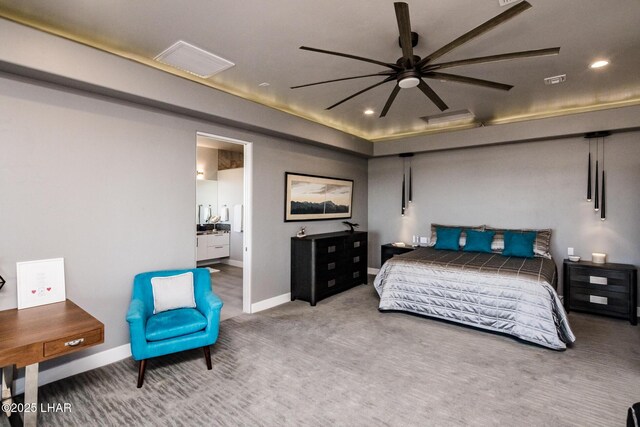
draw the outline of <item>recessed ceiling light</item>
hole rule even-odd
[[[364,114],[367,115],[372,115],[374,114],[374,110],[372,109],[366,109],[365,111],[364,109]]]
[[[270,86],[270,83],[266,82],[263,82],[258,85],[260,87],[266,87]]]
[[[610,64],[608,60],[599,60],[594,62],[590,65],[590,68],[595,69],[604,67]]]

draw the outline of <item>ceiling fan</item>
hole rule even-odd
[[[466,59],[447,62],[433,63],[440,57],[469,41],[479,36],[532,7],[527,1],[523,1],[466,33],[439,49],[423,58],[413,54],[413,49],[417,44],[419,35],[411,30],[408,3],[400,2],[394,2],[395,11],[399,32],[399,43],[402,50],[402,56],[394,63],[389,63],[372,59],[349,54],[303,46],[300,49],[348,58],[380,65],[388,69],[378,73],[347,77],[312,83],[291,87],[293,89],[341,81],[370,77],[384,77],[384,79],[353,94],[326,108],[328,111],[359,95],[383,84],[395,80],[396,84],[388,98],[381,112],[379,117],[385,117],[399,92],[402,89],[417,87],[442,111],[448,110],[448,106],[423,79],[434,79],[468,84],[508,91],[514,86],[506,84],[459,75],[439,72],[443,69],[466,65],[495,62],[514,59],[555,55],[559,53],[560,47],[514,52]]]

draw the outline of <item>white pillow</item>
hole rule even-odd
[[[154,301],[154,314],[174,309],[183,308],[195,308],[196,306],[194,295],[193,276],[192,271],[178,275],[163,277],[155,277],[151,278],[151,282]]]

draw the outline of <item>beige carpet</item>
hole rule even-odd
[[[570,318],[577,340],[575,346],[562,353],[524,343],[508,337],[453,324],[396,313],[377,312],[377,296],[372,286],[361,286],[318,303],[315,308],[299,300],[252,316],[244,315],[223,321],[219,342],[212,348],[213,371],[207,371],[199,350],[149,361],[144,389],[135,389],[136,365],[129,359],[42,387],[40,395],[42,403],[72,403],[71,413],[41,413],[41,425],[136,425],[365,426],[624,426],[627,407],[640,399],[640,328],[620,320],[571,313]]]

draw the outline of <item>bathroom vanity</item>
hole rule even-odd
[[[220,258],[229,257],[230,253],[230,233],[226,230],[207,230],[209,231],[197,232],[197,242],[196,261],[202,261]]]

